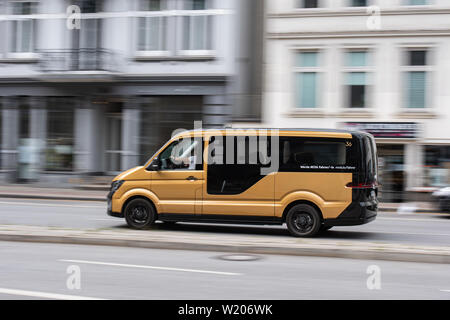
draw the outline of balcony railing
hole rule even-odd
[[[115,72],[117,67],[116,58],[115,54],[110,50],[95,48],[85,48],[83,49],[49,50],[45,50],[40,52],[41,57],[40,62],[40,67],[43,72],[65,72],[88,71],[94,71]]]

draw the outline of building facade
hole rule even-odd
[[[381,179],[384,201],[404,201],[405,191],[427,191],[450,183],[450,66],[450,2],[446,0],[378,0],[355,1],[349,0],[268,0],[267,5],[263,117],[263,122],[270,127],[292,127],[343,128],[363,130],[373,133],[377,140],[380,162]]]
[[[67,182],[72,176],[89,175],[110,175],[143,163],[169,138],[176,128],[192,129],[195,121],[202,121],[204,127],[222,126],[234,118],[258,117],[258,111],[248,100],[257,102],[258,91],[251,82],[255,66],[248,62],[253,50],[262,51],[262,30],[247,27],[253,12],[249,7],[262,8],[261,1],[215,0],[0,0],[0,38],[1,181],[18,181]]]

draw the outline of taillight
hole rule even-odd
[[[376,182],[372,183],[363,183],[355,184],[351,182],[346,185],[347,188],[358,189],[374,189],[378,187],[378,184]]]

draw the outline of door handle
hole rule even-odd
[[[191,177],[186,178],[186,180],[192,181],[196,181],[199,179],[193,176],[189,176]]]

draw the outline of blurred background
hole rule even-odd
[[[377,138],[383,202],[430,201],[431,192],[450,184],[450,17],[450,0],[95,0],[0,0],[0,138],[1,144],[0,183],[5,186],[21,184],[40,187],[83,188],[96,186],[106,190],[112,177],[121,171],[144,163],[178,128],[193,129],[195,121],[202,121],[204,128],[221,127],[342,128],[368,131]]]

